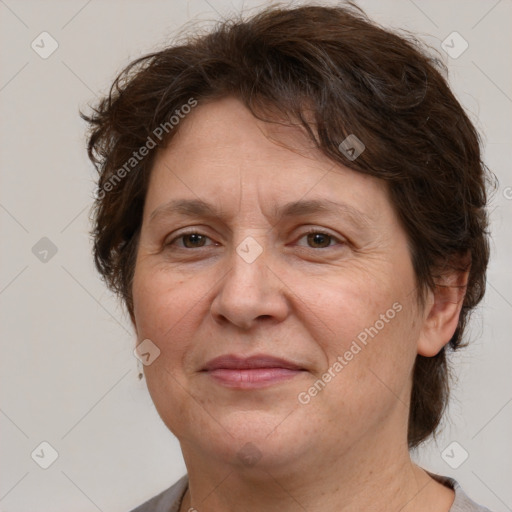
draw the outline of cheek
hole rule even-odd
[[[192,287],[186,286],[182,279],[175,278],[171,275],[156,271],[152,268],[142,269],[136,268],[133,285],[134,314],[139,340],[146,338],[154,339],[162,344],[166,341],[166,336],[172,336],[174,328],[179,326],[180,320],[191,310],[198,299]]]
[[[415,310],[411,305],[412,300],[409,294],[407,275],[400,284],[384,278],[376,278],[366,271],[358,276],[354,273],[337,277],[335,286],[330,280],[320,279],[310,283],[309,287],[298,288],[308,306],[303,309],[306,313],[311,334],[324,352],[326,364],[315,377],[326,384],[318,383],[318,398],[312,398],[320,407],[337,404],[328,411],[343,411],[357,423],[356,416],[371,419],[375,415],[383,415],[399,400],[408,403],[406,396],[409,388],[411,371],[416,354],[417,329],[414,325]]]
[[[153,402],[163,421],[174,434],[186,439],[187,431],[183,426],[191,422],[190,398],[185,391],[187,385],[183,363],[190,345],[187,340],[192,339],[191,333],[195,330],[190,324],[193,319],[194,307],[199,307],[197,293],[194,293],[194,287],[188,286],[181,280],[150,268],[146,269],[138,268],[135,273],[133,287],[134,313],[137,330],[137,343],[149,338],[160,350],[159,356],[149,365],[144,366],[145,381]]]
[[[198,355],[203,352],[205,345],[220,336],[210,336],[210,304],[212,299],[209,294],[219,274],[214,273],[211,279],[204,275],[172,271],[148,265],[147,267],[136,269],[133,286],[134,310],[138,342],[148,339],[155,343],[160,351],[160,355],[153,365],[144,367],[149,386],[151,380],[160,387],[167,386],[178,391],[181,386],[197,371]],[[178,383],[165,374],[165,370],[178,378]],[[161,379],[160,383],[155,381]]]
[[[343,354],[350,346],[353,340],[357,339],[362,343],[391,329],[389,327],[400,315],[393,306],[400,296],[389,282],[383,283],[367,272],[358,273],[353,271],[341,272],[331,278],[323,277],[298,278],[294,284],[294,291],[300,299],[301,306],[302,322],[314,331],[315,339],[331,357]]]

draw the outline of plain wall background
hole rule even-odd
[[[160,420],[149,397],[144,380],[139,381],[137,362],[132,353],[135,339],[127,316],[99,279],[92,262],[88,215],[93,195],[95,173],[85,154],[85,126],[77,113],[107,90],[116,74],[133,59],[159,47],[193,16],[210,21],[241,9],[242,0],[136,1],[91,0],[45,1],[0,0],[0,82],[1,170],[0,209],[2,252],[0,278],[1,335],[0,440],[0,510],[12,512],[106,511],[125,512],[167,487],[186,472],[179,445]],[[493,252],[486,297],[471,323],[472,345],[452,360],[457,379],[447,420],[437,441],[426,444],[415,456],[426,469],[456,478],[472,498],[496,512],[512,511],[512,467],[510,427],[512,423],[511,349],[512,279],[510,270],[512,193],[511,152],[512,128],[511,1],[367,0],[358,2],[372,18],[385,26],[411,30],[439,50],[449,69],[450,84],[483,135],[486,162],[501,181],[492,201]],[[43,440],[49,442],[59,453],[58,459],[45,471],[30,456]],[[441,49],[441,42],[455,30],[470,44],[462,55],[454,60]],[[58,42],[59,48],[45,60],[30,47],[33,40],[45,30]],[[454,440],[469,453],[469,458],[455,470],[440,455]],[[57,247],[56,255],[49,252],[45,263],[31,249],[45,236]],[[245,1],[245,10],[263,3]]]

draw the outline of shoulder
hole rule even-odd
[[[188,485],[188,475],[185,475],[170,487],[134,509],[130,512],[178,512],[181,501]]]
[[[458,482],[452,478],[435,474],[428,472],[432,477],[444,485],[454,490],[455,494],[455,498],[449,512],[491,512],[490,510],[482,506],[470,499],[468,495],[464,491]]]

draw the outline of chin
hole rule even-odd
[[[311,439],[307,438],[305,431],[297,423],[288,409],[277,412],[249,411],[237,411],[218,418],[219,422],[225,427],[224,435],[218,436],[219,431],[215,430],[215,436],[209,438],[209,447],[204,446],[208,451],[215,450],[215,457],[220,457],[229,465],[234,465],[241,469],[254,470],[260,470],[265,469],[269,471],[276,470],[280,465],[288,467],[312,448]],[[197,442],[204,443],[204,435]]]

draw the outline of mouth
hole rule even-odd
[[[202,370],[218,384],[229,388],[246,389],[252,389],[271,386],[290,379],[301,374],[306,370],[299,365],[291,361],[266,355],[257,355],[246,358],[233,355],[225,355],[216,358],[208,362]]]

